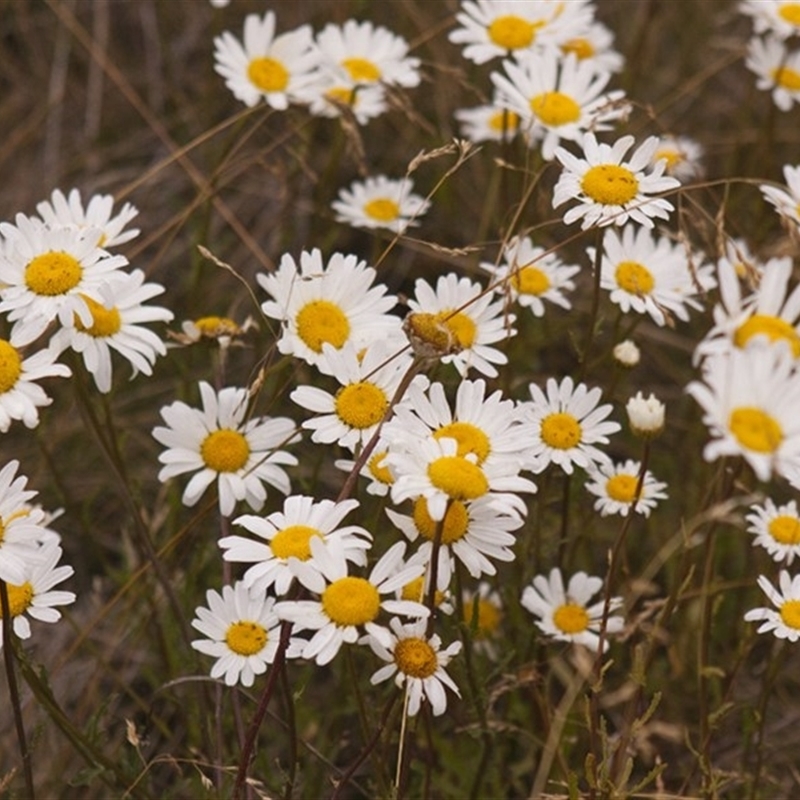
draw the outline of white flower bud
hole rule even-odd
[[[634,434],[643,438],[653,438],[662,432],[664,427],[665,415],[665,406],[652,393],[646,400],[640,391],[634,397],[630,398],[626,405],[626,410],[630,427]]]
[[[630,340],[624,340],[616,345],[613,349],[613,357],[624,367],[631,368],[637,365],[640,360],[640,350],[636,344]]]

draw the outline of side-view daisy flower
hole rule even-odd
[[[590,605],[592,597],[598,593],[603,585],[603,580],[580,571],[572,575],[565,590],[561,571],[554,567],[548,576],[537,575],[523,592],[521,602],[524,607],[538,618],[535,625],[554,640],[575,642],[597,652],[600,645],[600,633],[605,603],[600,601]],[[615,613],[622,605],[621,597],[610,598],[605,634],[612,635],[622,630],[624,623],[623,618]],[[608,642],[606,638],[603,643],[603,650],[607,650]]]
[[[586,485],[586,489],[598,498],[593,507],[603,516],[615,514],[627,516],[631,510],[648,518],[651,510],[657,506],[659,500],[667,499],[665,491],[667,484],[656,480],[648,469],[645,473],[640,491],[636,491],[641,467],[641,463],[631,460],[620,463],[599,465],[589,470],[589,481]]]
[[[493,589],[491,584],[485,581],[480,581],[476,592],[464,591],[462,598],[463,612],[463,622],[471,632],[473,648],[484,653],[493,660],[497,660],[498,650],[496,644],[504,614],[503,602],[499,592]]]
[[[384,497],[388,494],[395,479],[394,473],[386,462],[388,450],[385,440],[381,437],[374,448],[372,453],[359,472],[360,476],[366,478],[369,482],[366,488],[367,494]],[[336,468],[349,473],[356,467],[356,461],[349,459],[338,459],[333,463]]]
[[[510,141],[515,137],[520,128],[520,117],[513,112],[496,104],[488,104],[475,107],[456,110],[454,115],[459,124],[461,135],[468,140],[475,143],[487,141]]]
[[[590,61],[595,65],[596,69],[611,72],[618,72],[622,70],[625,60],[623,56],[613,49],[614,35],[605,25],[598,21],[594,20],[575,35],[559,44],[559,50],[565,55],[572,53],[581,61]]]
[[[451,658],[459,653],[462,645],[460,641],[454,642],[442,651],[440,637],[436,634],[426,637],[426,620],[403,624],[395,617],[390,620],[391,631],[386,639],[380,640],[371,635],[367,638],[368,644],[377,656],[388,663],[371,676],[370,682],[375,685],[394,676],[396,685],[408,689],[408,716],[416,716],[424,699],[430,703],[433,716],[444,714],[447,706],[446,687],[460,697],[459,689],[445,670]]]
[[[775,608],[761,607],[749,610],[744,616],[745,621],[760,621],[761,625],[757,629],[757,633],[766,633],[773,632],[777,638],[796,642],[800,637],[800,575],[791,576],[787,570],[780,570],[778,578],[778,588],[774,587],[767,577],[760,575],[757,583]]]
[[[629,159],[624,158],[636,140],[631,136],[623,136],[612,145],[598,143],[593,133],[586,133],[582,140],[583,158],[578,158],[562,147],[556,149],[555,156],[565,167],[554,189],[553,207],[557,208],[569,200],[577,200],[578,204],[569,209],[564,216],[564,222],[568,225],[582,218],[582,229],[613,224],[622,225],[629,220],[653,228],[653,218],[667,219],[674,207],[667,199],[652,196],[680,186],[679,180],[664,175],[667,161],[663,160],[651,168],[652,157],[658,147],[658,137],[650,137],[638,146]]]
[[[265,593],[271,586],[279,597],[285,595],[294,579],[294,574],[288,566],[288,559],[293,558],[307,563],[311,560],[310,540],[316,537],[325,542],[334,541],[340,544],[345,560],[360,566],[366,565],[366,552],[371,546],[372,535],[359,525],[341,526],[342,520],[360,504],[354,499],[337,502],[325,499],[316,502],[311,497],[296,495],[285,498],[282,510],[265,516],[243,515],[233,520],[234,525],[240,526],[261,540],[235,535],[224,537],[218,541],[225,561],[253,564],[245,573],[243,580],[248,587]]]
[[[739,11],[751,16],[755,33],[760,34],[764,33],[773,34],[781,39],[785,39],[800,33],[800,6],[793,0],[742,0],[738,7]]]
[[[346,223],[354,227],[372,229],[384,228],[401,234],[408,226],[419,225],[418,219],[426,213],[430,206],[430,202],[421,196],[413,193],[413,181],[407,177],[396,181],[379,175],[366,178],[364,181],[355,181],[347,188],[340,190],[338,197],[332,204],[337,221]]]
[[[651,162],[653,166],[662,159],[666,161],[665,174],[682,181],[697,179],[702,175],[703,170],[701,162],[703,154],[703,148],[692,139],[686,136],[674,136],[669,135],[660,137],[658,147],[653,155]]]
[[[782,111],[789,111],[795,103],[800,102],[800,53],[788,50],[783,42],[772,36],[762,37],[752,37],[748,45],[748,54],[744,64],[757,76],[756,85],[758,89],[771,92],[772,102]]]
[[[206,381],[199,384],[203,409],[195,409],[178,400],[160,410],[167,427],[155,427],[153,437],[168,449],[160,454],[159,461],[164,465],[158,474],[160,482],[188,472],[195,473],[185,488],[182,499],[186,506],[194,505],[210,485],[216,481],[219,494],[219,507],[222,515],[230,516],[237,501],[245,500],[255,511],[261,508],[268,494],[263,484],[267,483],[287,495],[290,490],[289,478],[281,465],[297,465],[296,457],[278,448],[299,440],[294,421],[284,417],[247,419],[248,405],[248,391],[243,388],[228,387],[216,392]]]
[[[296,94],[298,101],[307,104],[309,113],[315,116],[334,118],[343,116],[352,117],[358,125],[365,125],[371,120],[384,114],[389,108],[385,88],[381,84],[367,85],[355,85],[333,73],[329,73],[322,71],[315,81],[298,90]]]
[[[256,676],[264,673],[273,662],[280,643],[281,621],[274,610],[275,598],[267,596],[262,592],[247,587],[241,580],[230,586],[223,586],[221,594],[211,589],[207,590],[206,597],[207,606],[196,607],[192,626],[207,638],[193,640],[191,644],[194,649],[217,659],[211,669],[210,674],[212,678],[224,678],[225,684],[231,686],[241,683],[245,687],[252,686]],[[292,636],[286,651],[286,658],[295,658],[305,642]]]
[[[753,504],[745,520],[750,523],[746,530],[754,536],[753,545],[763,547],[776,562],[784,561],[787,566],[791,565],[796,556],[800,556],[800,514],[795,499],[783,505],[778,506],[768,497],[763,505]]]
[[[783,218],[790,220],[797,225],[800,225],[800,166],[783,165],[783,173],[786,183],[785,188],[769,184],[763,184],[759,187],[766,201],[772,205]]]
[[[267,11],[262,18],[257,14],[248,14],[245,19],[243,43],[227,30],[215,38],[215,71],[225,79],[225,83],[237,99],[252,108],[263,98],[273,109],[284,110],[294,101],[298,91],[316,79],[316,71],[319,61],[319,54],[313,47],[312,26],[305,25],[286,33],[275,36],[276,17],[273,11]]]

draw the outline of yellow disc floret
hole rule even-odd
[[[535,295],[537,296],[541,295],[549,289],[551,284],[549,278],[546,273],[534,266],[525,266],[516,270],[511,274],[509,279],[512,286],[515,290],[521,294]]]
[[[341,62],[341,66],[346,70],[352,80],[357,83],[374,83],[380,80],[382,76],[381,70],[372,62],[367,59],[355,57],[345,59]]]
[[[755,314],[739,326],[736,330],[733,337],[734,344],[742,349],[752,337],[758,335],[765,336],[770,342],[785,341],[789,343],[795,358],[800,357],[800,336],[793,326],[779,317],[769,315]]]
[[[378,424],[384,418],[389,406],[389,400],[382,389],[369,381],[362,381],[341,388],[337,393],[335,399],[335,411],[338,417],[349,427],[361,430],[366,429]]]
[[[610,477],[606,483],[606,492],[610,498],[618,502],[628,504],[633,502],[636,496],[636,489],[638,481],[638,476],[627,474],[620,474]]]
[[[532,22],[515,15],[504,15],[496,18],[488,27],[487,32],[490,39],[497,46],[507,50],[515,50],[529,47],[533,42],[538,28],[542,27],[543,22]]]
[[[771,70],[771,76],[775,85],[791,91],[800,91],[800,72],[785,65]]]
[[[477,327],[474,321],[466,314],[462,312],[454,312],[451,310],[440,311],[436,316],[437,320],[445,326],[450,332],[453,339],[462,350],[471,347],[476,339]]]
[[[34,594],[33,586],[27,581],[21,585],[7,584],[7,589],[9,604],[10,615],[12,618],[23,614],[30,606],[33,600]],[[2,608],[0,608],[0,619],[2,616]]]
[[[794,629],[800,629],[800,600],[793,599],[785,601],[782,605],[779,612],[781,619],[785,625]]]
[[[276,558],[285,559],[293,557],[303,561],[307,560],[311,557],[310,542],[313,537],[323,538],[321,533],[316,528],[299,524],[288,526],[281,530],[273,536],[269,543],[271,549]]]
[[[547,126],[556,127],[576,122],[580,119],[581,111],[579,104],[571,97],[559,91],[549,91],[537,95],[530,99],[530,107],[533,113]]]
[[[591,200],[602,205],[624,205],[636,197],[638,190],[638,181],[633,172],[623,166],[612,164],[603,164],[592,167],[586,172],[581,181],[581,189]]]
[[[441,544],[449,545],[463,538],[469,528],[469,516],[465,504],[455,500],[449,503],[442,523]],[[415,500],[413,515],[414,524],[422,537],[433,542],[439,523],[432,519],[428,511],[427,501],[423,496]]]
[[[435,673],[438,667],[438,661],[435,650],[422,638],[413,637],[398,640],[394,649],[394,659],[399,671],[413,678],[423,679],[429,677]]]
[[[477,600],[477,618],[476,623],[475,638],[487,638],[496,632],[500,624],[502,617],[502,612],[498,605],[486,598],[479,597]],[[473,613],[476,602],[473,600],[464,604],[464,621],[469,628],[473,623]]]
[[[571,413],[555,412],[544,418],[541,425],[540,435],[543,442],[552,448],[564,450],[568,450],[576,446],[581,442],[582,429],[580,424]]]
[[[238,655],[249,656],[260,652],[267,643],[268,635],[263,626],[256,622],[250,621],[238,621],[229,626],[225,635],[225,640],[228,647]]]
[[[15,386],[22,373],[22,359],[16,348],[11,345],[8,341],[0,339],[0,394],[7,392]]]
[[[485,475],[479,466],[463,457],[457,456],[444,456],[436,459],[429,464],[427,471],[428,476],[433,486],[445,493],[454,500],[470,500],[475,499],[487,493],[489,489],[489,484]]]
[[[231,429],[220,429],[209,434],[203,441],[200,448],[201,457],[208,468],[217,472],[236,472],[244,467],[248,460],[250,453],[250,447],[245,436],[239,432]]]
[[[84,326],[77,313],[74,318],[76,328],[96,338],[103,338],[110,337],[119,332],[122,323],[119,311],[116,307],[107,308],[100,303],[85,295],[81,295],[89,310],[92,317],[92,324],[88,327]]]
[[[52,251],[35,257],[27,265],[25,269],[25,283],[32,292],[39,295],[51,297],[65,294],[78,285],[83,275],[83,268],[78,260],[68,253],[60,251]]]
[[[782,3],[778,11],[778,15],[786,22],[796,27],[800,27],[800,3],[794,2],[785,2],[787,3]]]
[[[743,448],[760,453],[772,453],[777,450],[783,439],[783,432],[779,423],[770,415],[756,407],[740,407],[733,410],[729,419],[729,427],[731,432]]]
[[[561,45],[560,49],[565,56],[571,53],[575,54],[578,60],[583,60],[591,57],[595,55],[596,51],[592,43],[587,38],[574,38]]]
[[[488,127],[492,130],[501,133],[505,131],[511,133],[515,132],[519,125],[520,119],[517,114],[509,110],[501,110],[492,114],[488,121]]]
[[[388,452],[384,450],[372,455],[368,461],[367,464],[370,475],[377,481],[386,485],[390,485],[394,483],[394,477],[389,468],[385,463],[385,458]]]
[[[435,439],[450,438],[457,442],[457,455],[462,456],[473,454],[477,457],[477,463],[482,464],[490,454],[491,446],[489,438],[483,430],[470,422],[455,421],[441,427],[432,434]]]
[[[566,634],[575,634],[587,630],[590,619],[586,610],[583,606],[573,603],[567,603],[558,607],[553,614],[553,622],[558,629]]]
[[[619,287],[631,294],[642,296],[650,294],[655,286],[655,280],[652,274],[645,266],[638,262],[630,261],[622,261],[617,266],[615,272],[615,279]]]
[[[296,315],[296,323],[298,336],[311,350],[317,353],[321,353],[323,343],[328,343],[337,349],[341,348],[348,339],[350,334],[350,324],[346,315],[338,305],[326,300],[315,300],[304,305]]]
[[[386,223],[398,219],[400,212],[400,207],[395,201],[389,198],[374,198],[364,204],[363,209],[364,213],[369,217],[377,221]]]
[[[364,578],[348,576],[332,582],[324,591],[321,598],[323,610],[328,617],[337,625],[341,627],[362,625],[373,620],[377,617],[380,607],[380,596],[377,588]]]
[[[278,92],[284,91],[288,86],[290,75],[286,68],[278,61],[269,57],[260,57],[254,59],[249,63],[247,71],[248,78],[257,88],[265,93]]]
[[[781,544],[789,546],[794,546],[800,544],[800,520],[793,516],[789,515],[782,515],[770,520],[768,527],[768,531],[774,540]]]

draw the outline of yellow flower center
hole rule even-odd
[[[638,190],[638,181],[633,172],[626,168],[615,164],[603,164],[592,167],[586,172],[581,181],[581,187],[584,193],[592,200],[602,205],[624,205],[636,197]]]
[[[44,296],[56,296],[65,294],[78,285],[82,277],[83,269],[79,261],[69,254],[61,251],[52,251],[37,256],[28,263],[25,269],[25,282],[27,286],[33,293]]]
[[[743,448],[760,453],[771,453],[776,451],[782,442],[783,434],[780,424],[770,415],[758,408],[752,407],[740,407],[733,410],[729,419],[729,427],[731,432]]]
[[[477,456],[478,464],[482,464],[489,455],[491,447],[489,438],[484,431],[471,423],[457,421],[438,428],[433,435],[434,439],[450,438],[457,441],[457,455],[462,457],[471,453]]]
[[[793,516],[789,515],[782,515],[771,520],[768,526],[768,531],[775,541],[781,544],[788,545],[795,545],[800,544],[800,520]]]
[[[615,278],[617,283],[620,288],[629,293],[639,296],[644,296],[650,294],[654,288],[655,282],[653,275],[645,266],[640,263],[632,261],[622,261],[617,266],[615,272]]]
[[[406,317],[405,328],[410,339],[415,348],[422,348],[430,355],[430,351],[434,351],[437,355],[453,351],[453,337],[448,327],[440,321],[439,315],[426,312],[413,312]]]
[[[477,638],[487,638],[496,632],[499,627],[502,617],[502,611],[496,604],[485,598],[479,597],[477,601],[477,618],[475,636]],[[474,599],[464,604],[464,622],[470,627],[473,622],[473,614],[475,603]]]
[[[800,3],[792,2],[781,4],[778,12],[779,16],[785,21],[794,26],[800,27]]]
[[[346,70],[352,80],[357,83],[373,83],[379,81],[382,76],[381,70],[372,62],[366,59],[357,57],[344,59],[340,64]]]
[[[390,402],[381,388],[368,381],[363,381],[343,387],[337,392],[335,400],[335,411],[340,420],[350,427],[361,430],[366,429],[378,424],[384,418]]]
[[[390,222],[395,220],[399,217],[400,211],[399,205],[394,201],[389,198],[375,198],[364,204],[363,210],[366,215],[380,222]]]
[[[509,132],[514,132],[518,128],[520,119],[517,114],[509,110],[504,111],[500,110],[491,115],[488,122],[488,127],[492,130],[500,133],[504,131]]]
[[[610,477],[606,483],[606,492],[610,498],[618,502],[628,504],[633,502],[636,495],[636,488],[638,481],[638,476],[627,474],[620,474]]]
[[[469,524],[469,516],[465,505],[461,502],[453,500],[448,506],[442,524],[441,543],[446,546],[459,540],[466,534]],[[423,538],[434,541],[438,523],[431,518],[428,510],[427,501],[423,496],[415,501],[413,516],[415,526]]]
[[[540,434],[542,441],[550,447],[563,450],[569,450],[580,443],[582,436],[582,427],[572,414],[561,412],[556,412],[549,415],[542,421]]]
[[[82,298],[88,307],[92,318],[92,324],[87,328],[82,324],[78,315],[73,315],[76,328],[96,338],[110,337],[119,332],[121,325],[121,316],[116,306],[109,309],[91,298],[82,294]]]
[[[284,91],[288,85],[290,76],[286,68],[277,60],[267,57],[260,57],[254,59],[249,63],[247,73],[249,79],[257,88],[266,93]]]
[[[435,673],[438,667],[438,660],[435,652],[428,642],[420,638],[412,637],[399,640],[396,644],[394,650],[394,659],[399,671],[413,678],[423,679],[429,677]]]
[[[239,326],[230,318],[215,316],[207,316],[195,320],[194,323],[201,335],[212,338],[216,338],[220,336],[227,335],[231,336],[240,333]]]
[[[31,604],[34,596],[34,592],[31,583],[27,581],[21,585],[7,584],[7,589],[10,613],[11,617],[15,617],[24,613]],[[0,608],[0,618],[2,618],[2,608]]]
[[[337,349],[341,348],[350,335],[350,324],[346,315],[339,306],[332,302],[325,300],[316,300],[308,303],[297,313],[296,320],[297,332],[302,341],[314,352],[322,353],[322,343],[329,343]]]
[[[430,463],[427,469],[427,474],[433,486],[448,495],[451,499],[464,501],[475,499],[487,493],[489,489],[488,481],[480,467],[465,458],[458,456],[443,456]]]
[[[356,98],[356,92],[354,88],[349,86],[345,87],[332,87],[325,92],[325,96],[327,99],[335,104],[337,103],[349,106],[353,106]]]
[[[415,602],[424,602],[426,599],[424,591],[424,576],[419,576],[411,581],[403,587],[401,591],[402,599]],[[436,589],[434,597],[434,604],[438,607],[444,600],[444,593]]]
[[[573,98],[559,91],[551,91],[538,94],[530,100],[530,107],[534,114],[546,125],[555,127],[578,121],[581,115],[581,110],[579,105]]]
[[[467,315],[462,312],[453,313],[453,310],[444,310],[435,315],[437,321],[445,326],[449,331],[452,338],[462,350],[470,348],[473,344],[475,340],[477,329],[475,322]]]
[[[311,557],[310,540],[314,537],[323,538],[321,533],[316,529],[309,526],[299,524],[289,526],[279,531],[270,541],[270,547],[276,558],[285,560],[292,557],[305,561]]]
[[[8,341],[0,339],[0,394],[7,392],[14,387],[22,373],[22,359],[16,348],[11,345]]]
[[[800,357],[800,337],[794,327],[781,318],[769,315],[755,314],[738,327],[734,334],[733,340],[735,345],[743,349],[752,336],[760,335],[765,336],[772,342],[781,341],[787,341],[791,346],[792,351],[795,357]]]
[[[380,607],[380,598],[378,590],[366,579],[359,577],[352,577],[348,576],[337,580],[330,584],[324,591],[321,598],[322,607],[325,613],[336,625],[343,627],[360,625],[373,620],[377,617]]]
[[[394,477],[389,468],[384,461],[388,451],[384,450],[371,456],[367,463],[369,471],[373,478],[379,482],[389,486],[394,483]]]
[[[217,472],[235,472],[243,468],[250,456],[250,448],[247,440],[244,435],[237,431],[230,429],[220,429],[209,434],[203,441],[200,448],[201,457],[208,468]]]
[[[666,171],[669,172],[675,168],[678,165],[686,160],[684,155],[680,151],[671,148],[667,149],[663,149],[657,150],[653,158],[653,161],[664,160],[666,161]]]
[[[561,45],[562,52],[565,56],[573,52],[580,61],[589,58],[595,55],[596,51],[593,45],[588,39],[582,38],[574,38]]]
[[[238,621],[230,625],[226,631],[225,640],[228,647],[238,655],[248,656],[253,655],[261,651],[267,642],[268,636],[267,632],[261,624],[251,621]]]
[[[526,266],[514,271],[510,277],[510,283],[519,294],[540,295],[547,291],[550,287],[551,283],[548,275],[538,268],[533,266]]]
[[[780,616],[784,624],[795,629],[800,629],[800,600],[787,600],[782,605],[780,609]]]
[[[771,76],[775,84],[790,91],[800,91],[800,72],[787,66],[782,66],[771,70]]]
[[[487,30],[490,40],[498,46],[507,50],[515,50],[529,47],[534,41],[536,30],[544,25],[543,21],[532,22],[515,15],[507,15],[498,17],[489,25]]]
[[[590,619],[586,610],[583,606],[572,603],[567,603],[558,607],[553,614],[553,622],[557,628],[566,634],[573,634],[582,632],[588,628]]]

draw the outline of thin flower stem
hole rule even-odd
[[[401,792],[401,780],[403,772],[406,734],[408,722],[408,707],[410,691],[410,683],[407,681],[404,688],[404,694],[398,745],[398,750],[396,768],[394,783],[394,794],[396,799],[400,800]]]
[[[298,758],[298,746],[293,693],[288,679],[288,673],[285,660],[280,666],[280,674],[281,690],[284,698],[288,740],[289,744],[289,756],[290,762],[285,790],[283,796],[284,800],[291,800],[297,772]]]
[[[583,349],[579,356],[580,360],[576,382],[580,382],[584,378],[589,365],[591,351],[594,340],[597,322],[601,289],[601,271],[603,251],[603,241],[606,227],[598,227],[596,231],[595,254],[593,269],[593,288],[592,301],[589,320],[586,330],[586,337]]]
[[[14,659],[15,636],[13,628],[7,582],[0,578],[0,611],[2,611],[2,646],[7,682],[21,758],[26,789],[26,796],[34,800],[35,796],[31,758],[31,754],[28,748],[24,725],[20,697],[16,677]]]

